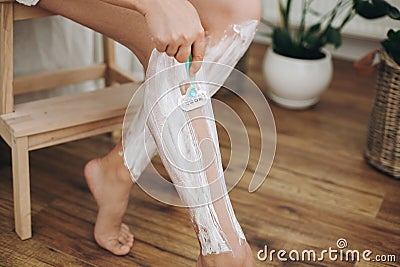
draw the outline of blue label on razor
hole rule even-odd
[[[197,95],[197,89],[195,88],[191,88],[189,93],[190,97],[195,98]]]

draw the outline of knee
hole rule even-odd
[[[240,23],[250,20],[259,20],[261,16],[261,0],[190,0],[197,10],[202,20],[203,26],[209,26],[209,29],[216,26],[213,24],[223,24],[227,22],[231,24]]]
[[[225,11],[228,17],[238,23],[249,20],[260,20],[262,12],[261,3],[261,1],[257,0],[229,0],[224,6]]]

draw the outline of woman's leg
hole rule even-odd
[[[117,255],[128,254],[133,244],[133,236],[126,225],[121,223],[127,207],[131,189],[133,184],[130,178],[129,172],[124,166],[123,159],[117,154],[122,150],[120,143],[104,157],[90,161],[85,168],[85,176],[89,187],[98,205],[99,209],[94,232],[95,239],[99,245]],[[113,6],[97,0],[40,0],[39,6],[73,20],[107,36],[114,39],[129,48],[139,59],[142,64],[146,67],[153,47],[143,16],[133,11],[126,9]]]

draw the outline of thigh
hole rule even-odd
[[[150,38],[146,23],[143,16],[135,11],[119,7],[97,0],[46,0],[39,0],[39,6],[57,14],[61,15],[88,27],[117,41],[131,50],[139,59],[146,69],[151,52],[154,47],[153,43]]]

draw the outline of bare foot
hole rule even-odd
[[[123,217],[127,208],[131,189],[133,184],[130,179],[129,172],[125,167],[118,162],[121,158],[109,156],[112,152],[106,157],[92,160],[86,164],[84,172],[88,186],[96,201],[98,206],[98,213],[94,231],[94,236],[98,245],[116,255],[125,255],[129,253],[133,245],[133,235],[130,231],[128,226],[122,223]]]
[[[247,242],[239,247],[233,248],[233,253],[229,253],[213,254],[205,256],[199,255],[197,263],[197,267],[223,267],[227,266],[234,267],[255,267],[255,262],[251,250]]]

